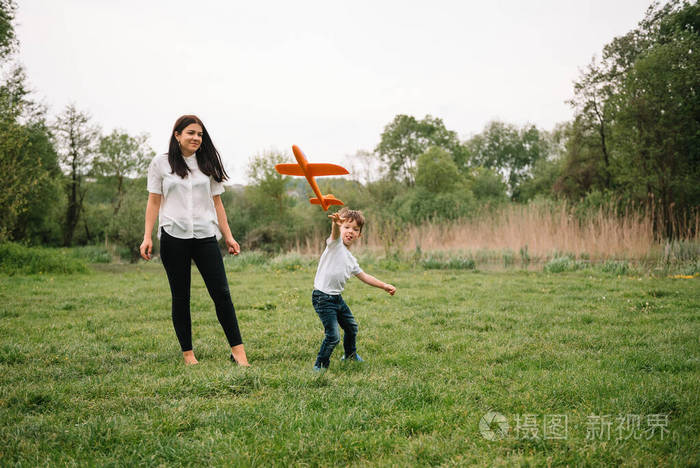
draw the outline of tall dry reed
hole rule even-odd
[[[510,205],[474,218],[448,222],[429,222],[419,225],[407,225],[398,230],[394,229],[388,235],[376,220],[369,219],[367,229],[356,248],[357,252],[387,253],[387,235],[393,236],[393,250],[405,253],[414,252],[418,247],[422,252],[449,251],[510,250],[517,253],[524,247],[533,259],[550,257],[556,252],[573,254],[579,257],[587,257],[594,261],[613,259],[643,260],[657,257],[663,254],[664,241],[657,239],[654,233],[654,222],[658,214],[655,210],[629,208],[621,214],[613,209],[600,209],[582,219],[576,216],[573,207],[565,204],[553,205]],[[301,254],[316,255],[322,251],[327,233],[319,233],[297,244],[295,250]],[[678,234],[678,239],[699,242],[700,213],[695,212],[686,225],[686,229]]]

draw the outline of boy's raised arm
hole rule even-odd
[[[332,224],[331,240],[336,240],[339,238],[340,234],[340,230],[339,225],[343,222],[343,218],[340,217],[339,213],[335,213],[327,216],[331,218]]]

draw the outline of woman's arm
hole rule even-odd
[[[220,195],[214,195],[213,199],[218,221],[220,231],[221,231],[227,246],[229,254],[238,255],[240,251],[240,246],[234,239],[227,221],[227,216]]]
[[[140,248],[140,255],[146,260],[150,260],[151,256],[153,243],[152,242],[152,231],[158,216],[161,202],[161,194],[149,193],[145,217],[145,225],[144,238]]]

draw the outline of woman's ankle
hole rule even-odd
[[[240,344],[235,346],[231,347],[231,353],[234,358],[235,362],[240,366],[247,367],[251,365],[248,362],[247,358],[243,344]]]
[[[191,365],[198,364],[198,362],[194,355],[193,350],[188,350],[190,351],[183,351],[183,357],[186,365]]]

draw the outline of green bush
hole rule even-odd
[[[697,262],[700,258],[700,243],[689,241],[675,241],[667,242],[664,247],[664,255],[663,259],[665,264],[674,263],[692,263]]]
[[[282,251],[286,245],[288,245],[291,239],[291,235],[289,229],[280,223],[276,222],[253,229],[247,235],[243,247],[247,250],[261,250],[268,254],[273,254]]]
[[[513,266],[515,257],[515,255],[513,251],[509,249],[507,249],[503,251],[503,257],[504,267],[507,268]]]
[[[224,255],[224,264],[227,271],[239,272],[244,270],[251,269],[265,268],[270,260],[269,256],[264,253],[265,252],[255,250],[251,251],[244,250],[238,255]]]
[[[544,267],[544,271],[550,273],[558,273],[570,270],[571,269],[572,259],[567,256],[563,256],[554,258],[547,263]]]
[[[461,270],[474,269],[476,265],[474,259],[463,257],[453,257],[445,256],[438,253],[429,256],[420,261],[420,265],[425,269],[456,269]]]
[[[474,259],[469,258],[454,257],[456,258],[450,258],[447,262],[447,269],[458,269],[463,270],[470,269],[468,270],[475,269],[476,265]]]
[[[629,265],[627,261],[617,261],[607,260],[601,267],[602,272],[610,273],[616,275],[624,275],[628,273],[630,269]]]
[[[523,268],[527,268],[531,262],[531,258],[528,251],[528,247],[527,244],[522,247],[521,247],[519,252],[521,260],[521,264]]]
[[[434,193],[419,187],[414,190],[406,193],[396,198],[391,205],[393,210],[404,223],[417,223],[430,220],[434,221],[449,220],[454,220],[467,217],[474,213],[475,205],[473,194],[465,189],[457,190],[453,192]]]
[[[290,271],[299,270],[310,264],[309,260],[303,257],[297,253],[289,252],[290,253],[283,254],[273,258],[269,263],[271,267],[278,269],[282,269]]]
[[[87,272],[87,267],[84,261],[71,255],[70,251],[63,249],[56,249],[36,247],[29,248],[15,243],[4,243],[0,245],[0,272],[11,275],[18,274],[57,273],[70,273]]]
[[[544,266],[543,271],[550,273],[559,273],[567,271],[574,271],[583,269],[588,268],[589,264],[584,261],[575,261],[572,257],[568,256],[559,256],[552,259]]]
[[[407,266],[398,255],[390,255],[379,259],[377,263],[377,267],[385,270],[392,271],[397,271],[408,268]]]
[[[686,275],[699,275],[700,273],[700,261],[698,261],[693,264],[688,264],[681,268],[681,274]]]
[[[104,246],[84,246],[80,247],[75,247],[70,249],[71,255],[75,258],[81,259],[89,263],[109,263],[112,261],[112,257],[109,251]]]

